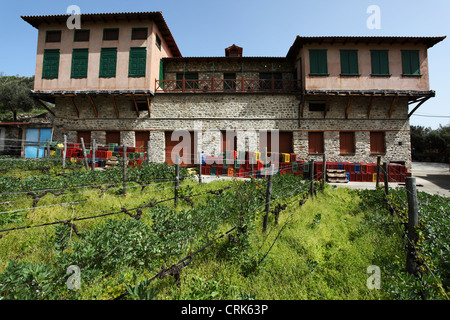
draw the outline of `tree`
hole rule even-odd
[[[17,116],[18,112],[27,112],[33,110],[31,109],[40,108],[31,97],[29,94],[30,90],[32,90],[34,81],[34,76],[32,77],[6,76],[0,73],[0,112],[12,111],[14,121],[17,121]]]
[[[450,162],[450,124],[445,126],[440,125],[438,129],[434,130],[421,126],[411,126],[411,138],[412,154],[413,160],[421,161]]]

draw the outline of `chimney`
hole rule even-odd
[[[234,44],[233,45],[227,48],[225,48],[225,56],[228,57],[242,57],[243,49],[242,47],[239,47]]]

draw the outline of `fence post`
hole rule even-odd
[[[50,149],[50,143],[48,138],[46,141],[46,149],[47,157],[49,158],[51,156]]]
[[[150,139],[147,144],[147,163],[151,162],[150,161]]]
[[[64,135],[64,141],[63,158],[63,164],[62,162],[63,169],[63,173],[65,173],[66,162],[67,148],[67,135]]]
[[[92,163],[91,164],[92,171],[96,170],[95,169],[95,159],[96,155],[95,151],[96,147],[96,143],[95,139],[92,139],[91,152],[92,155],[91,158]]]
[[[87,159],[86,150],[84,142],[84,138],[81,137],[80,140],[82,148],[83,156],[86,168],[86,170],[89,170],[88,160]]]
[[[128,164],[127,151],[127,146],[124,145],[123,148],[123,195],[126,196],[127,194],[127,168]]]
[[[311,160],[310,167],[310,191],[311,199],[313,199],[314,193],[314,160]]]
[[[202,182],[202,157],[201,153],[199,153],[200,157],[199,162],[199,184],[203,183]]]
[[[383,164],[384,177],[384,181],[385,193],[387,197],[389,194],[389,185],[388,181],[389,177],[388,172],[388,163],[386,160]]]
[[[381,160],[381,156],[377,156],[377,163],[376,180],[376,188],[380,187],[379,186],[380,178],[380,172]]]
[[[408,215],[407,234],[408,240],[407,257],[406,268],[409,273],[415,275],[417,272],[416,267],[417,267],[415,251],[415,245],[418,239],[418,235],[415,228],[418,224],[418,203],[417,199],[416,178],[407,177],[405,180],[407,193],[408,209]]]
[[[264,219],[263,222],[263,232],[265,232],[267,228],[269,212],[270,210],[270,206],[272,190],[272,181],[274,173],[274,164],[271,164],[270,169],[266,194],[265,213]]]
[[[175,172],[175,187],[174,194],[175,192],[174,203],[175,207],[177,207],[178,203],[178,197],[179,179],[179,161],[180,159],[178,154],[176,155]]]
[[[324,152],[323,156],[322,177],[322,192],[324,192],[325,183],[326,177],[326,156]]]

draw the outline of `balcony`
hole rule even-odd
[[[300,80],[274,79],[247,79],[243,77],[238,79],[215,79],[215,78],[203,80],[195,79],[169,80],[156,80],[155,85],[155,92],[159,92],[174,93],[178,92],[182,93],[201,92],[209,93],[213,92],[228,93],[238,92],[255,93],[295,93],[300,91]]]

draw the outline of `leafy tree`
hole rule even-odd
[[[35,102],[29,95],[30,90],[32,90],[34,81],[34,77],[6,76],[2,73],[0,73],[0,112],[2,113],[10,111],[13,115],[13,120],[17,122],[17,116],[18,112],[27,112],[39,107]]]
[[[413,160],[421,161],[428,160],[439,162],[450,162],[450,124],[445,126],[440,125],[439,128],[434,130],[428,127],[418,126],[411,126],[411,138],[412,154]]]

